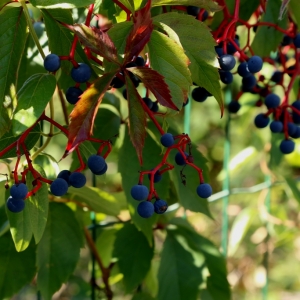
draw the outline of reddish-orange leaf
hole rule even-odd
[[[150,12],[151,4],[151,0],[149,0],[145,7],[135,12],[133,16],[133,20],[134,24],[133,28],[131,32],[127,38],[125,50],[125,55],[124,64],[128,63],[133,57],[138,55],[143,49],[150,39],[153,29],[153,25]]]
[[[143,161],[142,156],[142,151],[144,146],[146,134],[146,115],[141,103],[143,101],[137,91],[127,71],[125,71],[125,75],[127,94],[129,113],[129,132],[132,143],[135,148],[141,165],[142,165]]]
[[[83,24],[77,24],[68,27],[78,36],[81,43],[85,46],[91,49],[92,51],[108,60],[108,61],[118,63],[117,51],[115,46],[113,42],[110,38],[108,34],[96,28],[90,28]]]
[[[80,100],[78,101],[70,115],[71,121],[70,120],[68,142],[66,150],[66,154],[72,152],[79,144],[81,142],[87,139],[92,135],[94,120],[97,113],[97,110],[101,102],[103,97],[109,86],[111,81],[115,74],[115,72],[105,74],[96,80],[81,96]]]
[[[154,70],[146,67],[132,67],[134,68],[130,68],[126,69],[128,70],[134,74],[142,81],[146,88],[148,88],[153,94],[161,105],[168,107],[175,110],[179,110],[176,106],[172,101],[172,99],[169,88],[165,81],[163,76],[161,74]]]

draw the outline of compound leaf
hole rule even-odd
[[[99,78],[81,95],[79,100],[70,115],[71,121],[70,120],[68,142],[66,152],[70,152],[74,150],[77,145],[81,142],[87,139],[91,136],[93,128],[94,120],[99,106],[105,93],[109,86],[111,81],[115,74],[115,72],[111,72],[103,75]]]
[[[186,50],[186,54],[191,62],[189,66],[192,76],[192,80],[198,85],[208,90],[216,99],[219,105],[223,114],[224,106],[218,71],[217,67],[219,66],[216,55],[215,49],[214,47],[216,44],[207,26],[193,17],[185,14],[179,14],[174,12],[160,15],[155,17],[153,20],[162,24],[165,24],[174,30],[177,34],[180,40],[182,47]]]
[[[23,286],[31,282],[34,277],[36,272],[35,261],[35,253],[36,249],[34,244],[32,241],[29,246],[26,250],[21,252],[17,252],[14,245],[9,231],[0,237],[0,262],[1,260],[0,269],[0,294],[2,299],[9,298],[19,291]]]
[[[124,276],[123,280],[127,291],[128,293],[138,286],[145,277],[150,268],[151,262],[153,256],[154,250],[154,246],[151,247],[143,233],[139,231],[133,224],[125,224],[123,228],[119,230],[116,234],[116,239],[114,245],[114,250],[113,255],[118,258],[118,264],[120,271]],[[134,260],[127,259],[130,257],[134,257]]]
[[[39,8],[44,8],[53,9],[57,8],[68,9],[79,7],[85,7],[89,5],[94,3],[94,1],[92,0],[66,0],[62,1],[58,0],[31,0],[30,3],[34,6],[38,7]]]
[[[184,51],[182,47],[180,46],[174,41],[162,33],[155,30],[152,33],[151,38],[148,44],[151,68],[159,72],[164,77],[167,84],[171,93],[172,101],[178,109],[181,109],[184,102],[187,98],[189,87],[192,85],[191,74],[188,68],[189,60]]]
[[[56,84],[56,80],[53,74],[35,74],[28,79],[24,84],[17,94],[17,105],[12,121],[13,132],[15,135],[19,135],[34,124],[42,114],[46,107],[48,103],[51,99],[55,90]]]
[[[4,101],[6,100],[11,101],[13,96],[9,93],[12,86],[16,87],[18,79],[18,72],[24,52],[27,37],[26,30],[27,26],[25,17],[24,16],[22,8],[8,8],[10,9],[5,9],[0,12],[0,88],[0,137],[6,132],[7,132],[10,126],[10,122],[7,110],[4,106]]]
[[[74,214],[70,208],[63,204],[54,203],[50,203],[47,224],[42,238],[37,249],[37,265],[38,269],[37,282],[37,287],[41,292],[42,296],[47,300],[50,300],[54,292],[58,290],[63,282],[65,282],[74,270],[79,258],[80,248],[82,245],[82,236],[80,227],[76,219]]]

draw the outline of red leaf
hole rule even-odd
[[[161,105],[168,107],[175,110],[179,110],[176,106],[172,101],[172,99],[169,88],[165,81],[164,82],[164,78],[161,74],[154,70],[146,67],[132,67],[134,68],[130,68],[126,69],[128,70],[134,74],[142,81],[146,88],[148,88],[153,94]]]
[[[77,24],[68,27],[78,36],[81,43],[85,46],[91,49],[94,53],[98,54],[108,60],[108,61],[118,63],[117,51],[115,46],[113,42],[107,33],[100,30],[101,29],[93,28],[93,29],[83,24]]]
[[[92,134],[93,126],[95,117],[97,113],[98,106],[99,106],[105,93],[110,85],[110,83],[116,72],[111,72],[113,73],[108,73],[97,79],[81,96],[70,115],[71,121],[70,120],[68,142],[66,150],[66,155],[74,150],[78,146],[80,142],[84,141],[89,138]]]
[[[127,71],[125,71],[125,75],[127,94],[129,113],[129,132],[131,140],[137,152],[137,153],[141,166],[143,162],[142,157],[142,151],[144,146],[146,134],[146,115],[141,103],[143,101],[137,91]]]
[[[133,28],[131,32],[127,38],[125,50],[125,55],[124,64],[125,64],[132,60],[133,57],[138,55],[143,49],[150,39],[153,30],[153,26],[150,12],[151,4],[151,0],[149,0],[144,8],[135,12],[133,19],[134,24]]]

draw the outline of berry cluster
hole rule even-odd
[[[25,201],[24,201],[27,195],[28,191],[26,184],[22,183],[17,183],[12,186],[10,190],[10,196],[7,200],[6,204],[8,209],[12,212],[17,213],[22,211],[25,207]]]
[[[209,184],[204,182],[201,169],[197,168],[193,163],[194,160],[190,150],[189,152],[184,151],[185,145],[190,142],[189,137],[185,134],[174,136],[170,133],[164,133],[161,137],[160,141],[162,146],[166,147],[167,149],[161,164],[149,171],[145,171],[141,172],[139,182],[131,188],[131,194],[132,198],[140,202],[137,207],[137,212],[142,218],[150,218],[154,213],[158,214],[162,214],[167,211],[168,206],[167,202],[159,197],[154,187],[154,183],[160,182],[164,173],[174,168],[174,166],[166,161],[169,154],[172,149],[177,149],[178,151],[175,156],[175,163],[180,166],[190,165],[198,171],[200,183],[196,190],[197,194],[202,198],[209,198],[212,194],[212,189]],[[150,181],[150,191],[146,185],[143,185],[143,176],[147,174]],[[153,203],[151,200],[155,199]]]

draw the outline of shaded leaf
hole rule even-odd
[[[192,255],[178,240],[175,232],[168,230],[167,233],[167,237],[164,243],[163,250],[161,256],[161,261],[158,274],[159,288],[157,300],[166,300],[197,299],[198,292],[198,288],[202,281],[201,269],[194,264],[194,259]]]
[[[39,8],[46,8],[51,9],[58,8],[69,9],[79,7],[85,7],[89,5],[94,3],[94,1],[92,0],[62,0],[64,1],[56,0],[30,0],[30,3],[34,6],[38,7]]]
[[[188,91],[190,86],[192,85],[191,74],[188,68],[189,60],[184,51],[177,43],[158,31],[154,30],[152,33],[150,41],[148,44],[150,62],[151,68],[159,72],[164,77],[167,84],[171,93],[172,101],[177,108],[181,109],[182,106],[188,95]]]
[[[143,100],[142,100],[133,83],[128,73],[126,71],[125,75],[127,94],[128,105],[129,111],[129,128],[130,138],[135,148],[141,165],[143,164],[142,151],[143,151],[146,134],[146,115],[142,105]]]
[[[191,225],[185,220],[181,218],[174,218],[170,223],[178,226],[176,232],[182,236],[187,241],[189,246],[196,251],[202,253],[205,258],[205,263],[209,271],[210,275],[207,279],[207,288],[212,297],[211,299],[216,300],[231,300],[231,292],[227,277],[226,262],[224,258],[215,245],[211,241],[195,232]]]
[[[17,99],[18,103],[12,120],[12,125],[14,135],[19,135],[34,124],[42,114],[52,97],[56,87],[56,80],[53,74],[35,74],[28,79],[24,84],[17,94]]]
[[[284,178],[294,197],[300,205],[300,192],[296,182],[295,179],[291,178],[287,176],[284,176]]]
[[[117,200],[111,194],[97,188],[93,187],[86,187],[86,186],[79,189],[71,187],[68,190],[68,194],[69,194],[67,198],[71,200],[75,200],[87,204],[93,211],[110,215],[116,216],[120,213],[120,209]]]
[[[153,30],[153,26],[151,16],[150,10],[151,6],[151,1],[148,1],[146,5],[141,9],[135,12],[133,16],[133,22],[134,24],[132,30],[126,40],[125,55],[124,62],[125,64],[132,60],[133,57],[138,55],[143,49],[150,39],[151,34]]]
[[[289,12],[293,15],[298,26],[299,28],[300,24],[300,5],[299,1],[295,0],[291,0],[289,3]]]
[[[164,106],[177,110],[177,108],[172,101],[171,98],[170,92],[168,86],[165,82],[163,76],[156,71],[146,67],[142,67],[134,68],[136,67],[132,68],[128,68],[127,71],[128,70],[134,74],[142,81],[146,88],[148,88],[153,94],[159,103]]]
[[[180,40],[182,47],[186,50],[186,54],[192,63],[188,66],[192,75],[192,79],[197,85],[205,88],[215,97],[223,114],[224,107],[218,69],[219,65],[214,47],[216,43],[208,28],[204,23],[200,22],[193,17],[188,15],[173,12],[160,15],[155,17],[154,21],[165,24],[174,30],[177,34]]]
[[[70,115],[71,120],[69,127],[69,132],[67,150],[69,152],[73,151],[79,143],[87,139],[92,135],[93,125],[97,110],[106,91],[110,85],[110,83],[116,72],[112,72],[104,75],[97,79],[81,96]]]
[[[149,245],[146,238],[142,232],[138,231],[134,225],[126,223],[116,234],[116,239],[115,241],[113,255],[118,258],[118,264],[120,271],[124,275],[123,279],[127,293],[131,291],[139,285],[145,277],[150,268],[151,262],[153,255],[154,251],[154,247]],[[130,257],[134,257],[134,260],[128,259]]]
[[[74,214],[70,208],[63,204],[53,203],[49,203],[49,209],[48,220],[44,234],[37,248],[37,265],[38,269],[37,282],[37,288],[40,290],[42,295],[46,300],[50,300],[54,292],[58,290],[63,282],[65,282],[74,270],[79,258],[80,248],[83,244],[82,233]]]
[[[11,297],[21,289],[25,285],[31,282],[34,277],[36,272],[35,261],[35,252],[36,248],[32,241],[29,246],[25,251],[19,252],[16,251],[10,234],[8,232],[0,237],[0,262],[1,260],[0,269],[0,294],[2,299]]]
[[[208,10],[214,12],[218,11],[222,9],[221,7],[217,5],[217,3],[211,0],[152,0],[152,7],[164,5],[181,5],[186,6],[190,5],[200,7]],[[146,0],[144,0],[145,3]]]
[[[259,26],[251,46],[255,55],[258,55],[262,57],[269,56],[270,52],[276,50],[283,37],[283,33],[277,30],[273,27],[267,26]],[[267,22],[276,24],[283,29],[287,29],[287,15],[284,16],[282,20],[278,20],[280,9],[282,3],[281,0],[275,0],[273,1],[269,1],[266,5],[266,11],[262,18],[262,22]],[[269,41],[266,43],[265,41]]]
[[[78,37],[81,43],[85,46],[89,48],[94,52],[98,54],[108,60],[108,61],[117,63],[118,60],[116,47],[112,41],[107,33],[100,30],[96,28],[91,28],[83,24],[76,24],[69,27],[73,30]]]
[[[35,145],[39,139],[41,131],[40,129],[40,125],[38,123],[30,132],[25,140],[26,150],[31,150]],[[14,136],[12,130],[12,129],[4,135],[0,140],[0,151],[4,150],[4,149],[12,144],[20,138],[22,136]],[[15,157],[17,156],[16,151],[16,147],[14,147],[1,156],[1,159]],[[21,154],[25,153],[24,152],[22,146],[20,149]]]
[[[41,188],[36,192],[34,196],[30,196],[26,201],[27,201],[26,205],[28,209],[30,217],[30,221],[31,229],[35,239],[35,243],[38,244],[44,232],[46,226],[48,214],[48,202],[49,204],[48,195],[48,188],[47,184],[43,182]],[[34,179],[30,171],[26,178],[26,182],[29,190],[33,188],[32,183]],[[43,177],[47,177],[44,171],[40,166],[35,164],[34,166],[35,170],[39,172]]]
[[[6,99],[12,100],[12,95],[10,93],[11,84],[15,87],[17,86],[18,76],[17,76],[21,61],[24,52],[27,36],[26,32],[27,24],[21,7],[16,8],[3,9],[0,13],[0,88],[0,137],[6,132],[7,132],[10,126],[10,122],[7,110],[6,109],[3,104]]]

